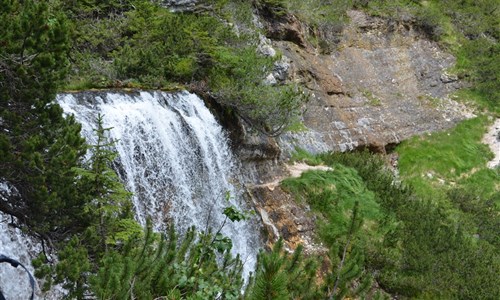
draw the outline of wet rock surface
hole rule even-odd
[[[255,186],[249,188],[249,192],[255,200],[256,209],[260,216],[266,229],[268,246],[277,241],[279,237],[283,238],[288,249],[294,249],[300,244],[312,244],[306,241],[312,234],[314,227],[314,221],[311,217],[307,215],[307,208],[298,206],[293,198],[279,187],[271,188],[267,186]]]

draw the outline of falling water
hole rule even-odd
[[[224,221],[223,209],[231,204],[240,209],[245,209],[237,184],[234,162],[225,133],[200,98],[187,92],[172,94],[160,92],[121,93],[115,92],[86,92],[75,94],[60,94],[57,100],[67,114],[73,114],[82,125],[82,133],[90,143],[95,143],[96,116],[102,114],[104,128],[113,128],[109,131],[111,139],[116,140],[116,150],[119,155],[116,169],[129,190],[133,193],[133,203],[138,221],[144,226],[147,218],[151,219],[156,230],[163,230],[168,223],[173,222],[181,231],[195,225],[199,230],[205,230],[209,226],[217,229]],[[254,267],[256,254],[259,244],[257,232],[248,221],[228,223],[221,232],[233,240],[233,254],[239,253],[245,263],[244,270],[245,275]],[[231,199],[227,202],[225,194],[230,193]]]
[[[42,252],[42,244],[40,240],[24,232],[19,228],[11,225],[16,222],[16,218],[0,212],[0,253],[19,262],[25,266],[32,275],[36,273],[30,262]],[[29,299],[32,290],[27,272],[19,266],[14,267],[8,263],[0,263],[0,289],[6,299]],[[67,293],[60,284],[51,286],[51,290],[43,293],[37,284],[35,290],[36,299],[62,299]],[[0,180],[0,201],[7,201],[11,196],[17,197],[19,196],[16,188],[4,181]]]

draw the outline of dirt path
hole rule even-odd
[[[333,170],[331,167],[323,166],[311,166],[304,163],[295,163],[291,165],[286,165],[286,167],[289,173],[289,176],[283,176],[276,179],[274,181],[262,184],[255,186],[263,186],[267,187],[271,190],[272,190],[277,186],[278,186],[283,179],[300,177],[303,172],[310,170],[328,171]]]
[[[495,156],[493,160],[489,161],[487,166],[490,168],[500,167],[500,118],[497,118],[495,122],[491,125],[488,131],[485,135],[482,140],[482,142],[488,145]]]

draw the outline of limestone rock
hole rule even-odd
[[[297,204],[291,195],[287,193],[280,187],[271,188],[265,185],[261,185],[252,187],[248,190],[261,217],[266,228],[268,245],[270,247],[280,236],[284,240],[286,247],[289,251],[293,251],[300,244],[304,245],[304,249],[306,253],[316,252],[324,250],[320,246],[315,244],[313,240],[315,225],[315,221],[308,213],[309,209],[305,206]]]
[[[313,244],[314,222],[309,218],[307,206],[299,205],[280,187],[272,187],[266,184],[288,172],[282,163],[298,147],[313,153],[332,151],[344,151],[366,148],[379,153],[412,136],[450,128],[462,120],[474,116],[471,112],[448,95],[464,85],[459,78],[445,72],[455,64],[455,58],[440,49],[439,45],[427,39],[414,25],[411,17],[391,20],[368,16],[362,12],[352,11],[350,15],[351,23],[342,29],[338,36],[325,33],[320,36],[333,38],[327,42],[333,47],[328,53],[317,50],[305,40],[304,28],[295,17],[287,16],[274,20],[263,20],[263,27],[267,32],[266,44],[281,53],[287,62],[275,64],[275,69],[268,77],[269,84],[278,84],[284,81],[294,82],[304,87],[310,96],[302,121],[307,130],[297,132],[286,132],[275,140],[248,131],[238,143],[238,147],[245,179],[256,208],[267,228],[269,242],[273,241],[279,236],[284,238],[288,249],[294,249],[298,243],[304,243],[319,252],[322,247]],[[397,164],[397,160],[390,156],[390,162],[393,167]]]
[[[163,5],[173,10],[174,11],[192,11],[195,9],[196,5],[198,2],[198,0],[163,0]]]
[[[270,57],[274,57],[276,54],[276,50],[272,47],[271,42],[269,39],[262,35],[260,35],[259,40],[259,44],[257,48],[257,51],[263,55],[266,56]]]
[[[269,73],[271,74],[268,74],[264,80],[264,84],[269,85],[276,85],[277,83],[277,81],[273,73]]]
[[[292,15],[288,15],[278,18],[274,17],[266,20],[263,25],[268,38],[276,40],[289,41],[303,48],[309,46],[305,38],[305,30],[302,25],[296,17]]]
[[[417,29],[413,27],[411,18],[395,21],[367,16],[362,11],[349,12],[352,22],[342,30],[340,41],[329,55],[320,54],[309,46],[299,46],[294,42],[280,40],[274,42],[275,48],[280,50],[291,62],[289,80],[300,83],[309,90],[311,96],[303,116],[303,122],[310,133],[286,133],[279,139],[282,149],[294,149],[288,143],[311,148],[312,152],[331,151],[343,151],[366,147],[381,150],[386,145],[397,143],[414,135],[450,128],[460,121],[473,115],[465,107],[446,96],[464,85],[456,76],[448,74],[444,71],[454,65],[455,57],[441,50],[437,44],[429,40]],[[311,135],[320,140],[316,148],[308,146]]]
[[[290,61],[287,56],[283,56],[280,60],[275,62],[274,64],[274,68],[272,73],[276,80],[283,82],[287,80],[291,66]]]
[[[450,83],[458,81],[458,76],[455,74],[449,74],[445,72],[440,77],[441,82],[446,83]]]

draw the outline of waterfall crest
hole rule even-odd
[[[59,94],[56,100],[67,114],[73,114],[82,125],[82,133],[92,145],[95,141],[96,116],[100,113],[103,117],[104,128],[111,128],[109,137],[116,141],[116,150],[119,155],[116,168],[127,189],[133,193],[133,203],[137,220],[144,226],[147,218],[151,218],[155,230],[163,230],[168,223],[172,222],[182,231],[193,225],[200,230],[205,230],[207,225],[216,229],[223,223],[225,216],[221,213],[225,207],[232,205],[240,209],[245,208],[237,183],[236,165],[229,147],[226,134],[198,96],[185,92],[173,94],[161,92],[142,92],[136,93],[110,92],[86,92],[75,94]],[[233,243],[233,254],[239,253],[245,264],[245,275],[253,269],[257,252],[260,244],[257,232],[250,221],[227,223],[222,230],[223,234],[231,238]],[[226,202],[226,192],[233,196]]]

